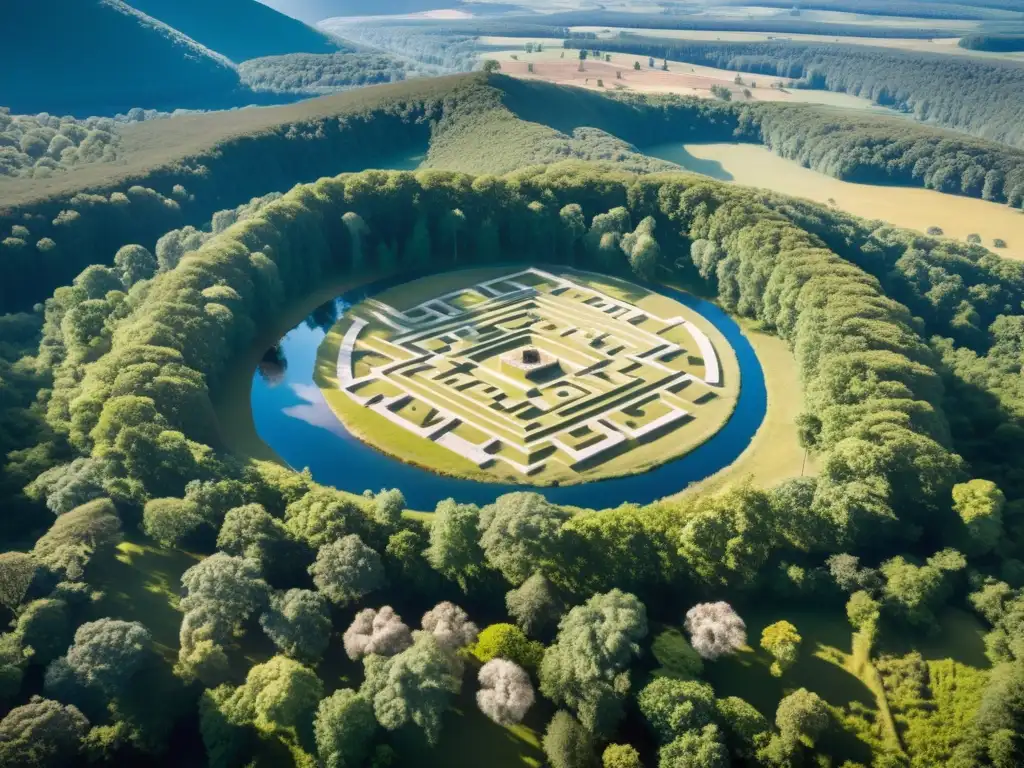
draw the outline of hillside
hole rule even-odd
[[[297,53],[332,53],[346,50],[343,43],[299,21],[255,0],[219,0],[213,3],[202,0],[131,0],[130,5],[180,31],[203,45],[237,62],[259,57]]]
[[[448,8],[456,8],[463,4],[459,2],[440,3],[435,0],[390,0],[385,4],[368,0],[263,0],[264,4],[280,12],[301,20],[308,24],[313,24],[326,18],[346,16],[389,15],[416,13],[441,7]]]
[[[167,109],[239,105],[239,76],[229,61],[181,33],[118,0],[35,0],[8,4],[4,11],[7,30],[17,32],[5,36],[5,58],[7,65],[0,69],[0,100],[15,113],[31,114],[43,111],[81,116],[112,114],[136,107]]]

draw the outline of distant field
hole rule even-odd
[[[756,42],[788,40],[805,43],[838,43],[890,48],[922,52],[1024,60],[1024,53],[1001,53],[967,50],[958,46],[960,38],[955,36],[929,39],[840,36],[821,34],[813,34],[754,32],[727,32],[692,30],[650,29],[591,26],[571,27],[572,32],[592,32],[598,35],[598,40],[616,37],[621,32],[646,37],[657,37],[669,39],[708,40],[727,42]],[[501,38],[520,42],[516,38]]]
[[[897,226],[923,231],[932,226],[940,226],[946,235],[963,241],[970,232],[981,235],[985,246],[1008,258],[1024,259],[1024,213],[1001,204],[923,189],[857,184],[839,180],[803,167],[795,162],[780,157],[764,147],[750,144],[715,143],[711,144],[664,145],[643,149],[647,154],[677,163],[687,168],[719,179],[767,189],[824,203],[834,199],[836,206],[856,216],[886,221]],[[1006,249],[992,249],[993,237],[1007,241]]]
[[[849,108],[874,110],[892,114],[890,110],[874,105],[870,100],[842,93],[814,90],[770,88],[772,84],[783,84],[787,79],[752,73],[742,73],[669,60],[668,71],[661,70],[661,60],[651,69],[647,57],[630,54],[612,53],[609,61],[587,58],[583,72],[579,71],[578,51],[571,49],[563,49],[559,46],[547,47],[541,52],[525,53],[524,44],[535,40],[520,40],[516,48],[481,53],[481,58],[499,60],[503,74],[526,79],[540,80],[562,85],[571,85],[599,91],[626,90],[641,93],[663,93],[712,98],[711,87],[716,86],[728,88],[736,101],[774,101],[792,103],[812,103]],[[492,41],[510,41],[516,38],[484,38],[480,42],[490,45]],[[744,84],[734,83],[738,73]],[[637,60],[642,65],[640,70],[633,69]],[[745,90],[751,90],[749,99],[745,94]],[[528,72],[530,63],[534,69],[533,73]]]

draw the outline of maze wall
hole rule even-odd
[[[715,398],[722,379],[719,360],[711,340],[683,316],[663,318],[566,278],[528,268],[432,298],[404,311],[370,299],[351,309],[337,360],[338,385],[349,398],[404,429],[449,450],[485,469],[500,461],[524,475],[533,475],[555,461],[578,473],[701,418],[701,406]]]

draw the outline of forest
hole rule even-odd
[[[73,61],[78,44],[101,50],[81,74],[122,120],[37,114],[36,100],[54,79],[45,65],[0,93],[23,94],[0,112],[0,183],[17,192],[0,205],[0,766],[42,768],[79,765],[343,768],[506,766],[646,768],[1010,768],[1024,764],[1024,268],[979,245],[860,219],[831,206],[714,180],[644,154],[662,142],[747,142],[849,182],[921,187],[1024,208],[1023,65],[995,59],[832,44],[693,42],[632,36],[569,39],[566,44],[786,77],[790,88],[823,88],[864,96],[907,115],[884,115],[822,106],[590,91],[485,72],[430,79],[417,76],[479,67],[479,35],[563,36],[570,24],[717,30],[822,31],[798,14],[736,20],[595,10],[519,19],[342,24],[347,43],[248,3],[139,2],[150,18],[116,0],[99,0],[57,22],[95,34],[53,56]],[[412,278],[471,267],[525,264],[578,268],[711,300],[793,378],[794,431],[808,471],[763,483],[740,477],[647,503],[596,509],[557,506],[538,492],[498,490],[479,506],[450,497],[430,509],[411,509],[401,487],[372,488],[350,467],[338,489],[245,445],[225,404],[247,398],[253,377],[289,364],[276,343],[288,329],[329,329],[345,308],[323,299],[385,279]],[[285,107],[170,118],[124,127],[151,108],[303,96],[400,80]],[[1012,0],[907,2],[900,11],[940,19],[1010,19]],[[829,23],[829,33],[933,37],[947,31]],[[820,0],[796,8],[883,13],[891,3]],[[249,39],[230,33],[232,15],[253,20]],[[303,16],[338,7],[334,0],[306,0]],[[63,81],[52,98],[68,105],[80,94]],[[139,88],[162,71],[160,98]],[[45,2],[16,14],[56,14]]]
[[[974,20],[1020,18],[1021,7],[1012,0],[914,0],[896,3],[885,0],[805,0],[795,3],[784,0],[757,0],[757,7],[777,8],[789,11],[795,8],[799,10],[818,10],[888,16],[924,18]],[[748,0],[727,0],[723,5],[745,6]]]
[[[91,263],[108,263],[123,242],[137,242],[152,250],[165,232],[188,225],[200,228],[223,205],[236,205],[324,173],[351,170],[368,157],[387,158],[429,146],[427,164],[458,170],[503,173],[526,165],[572,158],[623,163],[630,171],[667,171],[673,166],[642,154],[642,148],[667,141],[745,141],[765,144],[778,154],[833,176],[852,181],[920,186],[1020,206],[1024,203],[1024,155],[1019,149],[898,119],[864,115],[815,106],[722,102],[672,96],[621,94],[607,96],[491,74],[486,87],[476,75],[450,81],[437,80],[435,90],[413,81],[396,91],[358,92],[331,98],[334,119],[291,117],[274,128],[221,143],[179,165],[154,169],[146,176],[110,189],[60,196],[0,211],[0,307],[26,310]],[[64,143],[50,134],[72,128],[36,128],[38,119],[15,117],[0,136],[31,147]],[[33,164],[34,173],[60,173],[48,150]],[[106,154],[118,147],[116,125],[112,131],[96,128]],[[285,57],[271,60],[267,83],[287,83],[278,79]],[[27,158],[16,172],[27,175],[32,156],[14,153],[0,157]],[[59,155],[83,163],[80,149],[71,155],[65,147]],[[274,164],[254,164],[255,157],[275,157]]]
[[[1024,50],[1024,35],[1002,34],[976,34],[962,37],[958,42],[959,47],[971,50],[998,52],[1015,52]]]
[[[479,707],[498,723],[516,723],[539,695],[561,708],[548,724],[543,749],[553,766],[586,766],[599,751],[639,763],[623,722],[639,716],[651,735],[636,745],[666,767],[698,748],[705,764],[793,765],[836,749],[828,734],[862,727],[852,713],[831,709],[815,694],[801,688],[780,701],[772,722],[740,698],[718,700],[700,676],[702,662],[732,653],[746,640],[742,616],[722,597],[786,594],[800,605],[847,607],[852,629],[868,648],[888,635],[927,631],[951,600],[973,605],[992,626],[987,649],[996,667],[962,733],[943,733],[942,759],[956,765],[985,765],[991,751],[1021,759],[1005,732],[1021,723],[1019,640],[1021,521],[997,484],[977,478],[952,429],[943,375],[923,333],[946,334],[955,350],[985,349],[984,333],[960,342],[961,322],[933,305],[924,326],[885,287],[925,303],[941,289],[916,281],[911,259],[961,267],[965,289],[966,313],[980,326],[1005,324],[1002,307],[1019,299],[1023,278],[980,248],[897,242],[911,234],[871,232],[880,247],[872,271],[907,273],[883,282],[825,246],[808,228],[814,211],[786,213],[787,201],[688,175],[644,175],[572,162],[493,178],[446,171],[368,172],[322,180],[262,203],[175,264],[135,245],[120,249],[113,267],[91,266],[47,302],[39,349],[11,369],[45,386],[29,451],[17,452],[5,475],[35,478],[25,491],[55,522],[27,552],[5,554],[2,567],[18,626],[5,636],[8,691],[19,703],[0,724],[0,756],[16,761],[41,744],[58,760],[81,754],[128,758],[162,754],[176,720],[198,710],[198,730],[211,765],[238,765],[281,748],[295,760],[386,762],[413,743],[436,744],[452,701],[479,669]],[[761,322],[792,345],[806,395],[802,439],[823,458],[821,473],[764,490],[744,485],[714,496],[572,514],[532,494],[510,494],[481,509],[445,501],[427,524],[406,515],[398,490],[351,497],[271,464],[245,464],[220,450],[209,401],[239,349],[288,304],[331,275],[376,267],[445,269],[457,251],[483,263],[530,258],[707,283],[725,307]],[[132,525],[160,544],[209,554],[184,573],[180,646],[173,668],[138,621],[89,617],[90,573]],[[690,642],[675,634],[672,674],[628,674],[649,642],[651,622],[669,621],[682,606]],[[351,687],[337,687],[314,671],[333,626],[343,631]],[[783,677],[799,646],[799,628],[787,624],[762,637]],[[275,649],[266,661],[239,669],[239,655],[255,633],[265,633]],[[630,251],[624,234],[650,216],[659,248]],[[879,672],[894,680],[914,672],[913,659],[878,658]],[[44,698],[22,699],[20,679],[42,665]],[[131,695],[142,679],[162,690],[160,709]],[[901,750],[879,738],[872,748],[899,761]],[[444,212],[458,208],[464,225],[452,229]],[[422,612],[421,630],[401,621]],[[481,627],[475,617],[509,617]]]
[[[779,41],[752,43],[671,40],[624,35],[600,43],[603,50],[631,53],[739,71],[780,76],[793,80],[792,86],[844,92],[870,99],[875,103],[912,114],[916,119],[1018,147],[1024,146],[1024,108],[1015,96],[1024,82],[1024,65],[1016,61],[992,60],[840,44],[816,45]],[[564,44],[571,48],[589,47],[588,43],[570,39]]]
[[[285,55],[256,58],[245,61],[238,67],[242,82],[254,91],[268,91],[278,93],[299,93],[309,95],[319,95],[345,89],[404,80],[410,70],[415,71],[414,67],[387,55],[363,53],[307,54],[294,53]]]
[[[589,26],[634,29],[661,29],[728,32],[746,31],[785,34],[819,34],[838,36],[890,38],[894,37],[926,39],[948,36],[952,30],[923,26],[890,26],[850,22],[824,22],[802,19],[798,16],[760,16],[735,18],[657,13],[631,13],[601,10],[562,11],[544,15],[545,24],[568,27]]]

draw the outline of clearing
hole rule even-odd
[[[1024,214],[1019,210],[997,203],[917,188],[860,184],[840,180],[803,167],[799,163],[781,157],[761,145],[728,143],[686,144],[671,143],[642,149],[646,154],[676,163],[688,169],[722,180],[762,188],[835,206],[857,216],[923,232],[932,226],[941,226],[945,236],[963,240],[971,233],[980,234],[985,245],[1001,256],[1024,260]],[[1006,248],[993,249],[994,237],[1006,241]]]
[[[579,71],[578,50],[546,46],[541,52],[526,53],[525,48],[482,51],[480,58],[499,60],[503,74],[524,79],[576,86],[599,91],[626,90],[641,93],[661,93],[712,98],[711,87],[728,88],[734,101],[774,101],[792,103],[811,103],[894,114],[891,110],[879,106],[864,98],[822,90],[786,89],[781,86],[789,79],[753,73],[738,72],[669,60],[667,71],[661,69],[663,62],[657,59],[653,68],[649,66],[648,57],[631,54],[602,52],[602,60],[586,58],[583,71]],[[480,41],[507,41],[511,38],[484,38]],[[635,70],[635,62],[640,62],[641,69]],[[735,82],[738,75],[742,82]]]

